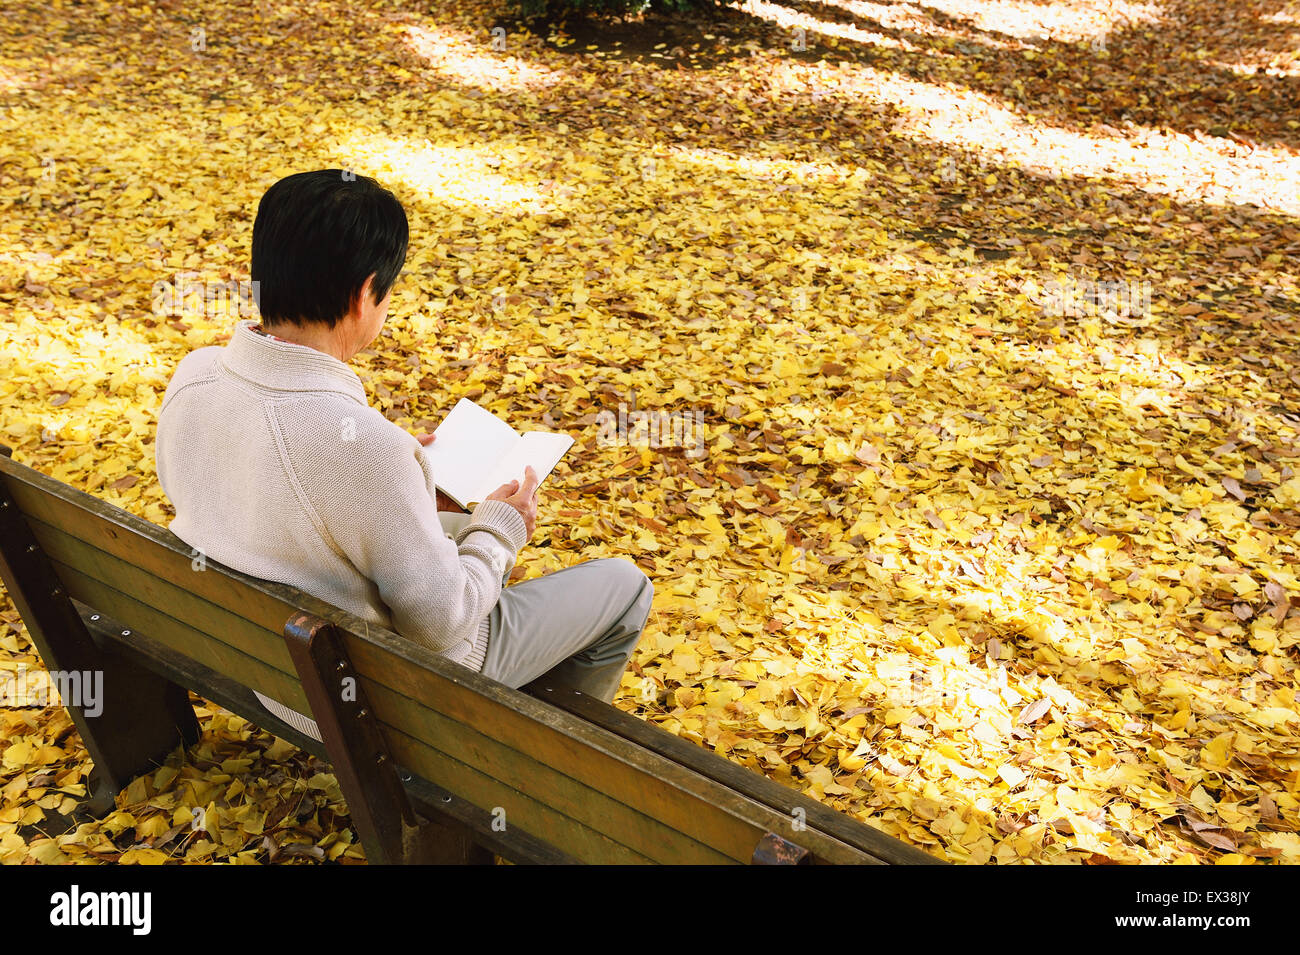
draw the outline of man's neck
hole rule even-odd
[[[315,349],[346,363],[352,357],[340,335],[342,328],[341,323],[332,329],[319,325],[298,326],[287,323],[269,324],[264,322],[258,327],[267,334],[292,343]]]

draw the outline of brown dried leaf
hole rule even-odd
[[[1047,713],[1051,706],[1051,698],[1043,697],[1025,706],[1021,711],[1017,720],[1018,724],[1027,725],[1032,724],[1040,719]]]
[[[1238,500],[1243,501],[1247,498],[1241,487],[1239,483],[1236,479],[1229,477],[1223,477],[1221,482],[1226,491]]]

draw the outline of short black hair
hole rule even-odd
[[[406,258],[409,235],[407,216],[399,200],[374,179],[340,169],[324,169],[294,174],[276,181],[261,198],[253,227],[251,269],[255,299],[264,322],[304,325],[318,323],[333,329],[348,311],[369,275],[375,274],[372,293],[375,305],[384,299],[398,276]]]

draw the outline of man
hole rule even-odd
[[[239,321],[227,345],[201,348],[182,359],[169,383],[159,415],[155,455],[160,483],[177,511],[170,530],[206,557],[253,576],[294,586],[514,688],[542,676],[610,702],[648,617],[654,589],[645,574],[623,557],[592,560],[506,588],[517,554],[534,532],[538,479],[532,469],[492,493],[469,514],[438,511],[435,477],[421,448],[433,437],[415,438],[368,405],[362,382],[345,364],[380,335],[408,246],[408,220],[398,199],[372,179],[333,169],[293,174],[274,184],[261,199],[253,228],[251,273],[262,322]],[[258,694],[273,713],[319,740],[314,721]]]

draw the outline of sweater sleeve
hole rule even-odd
[[[481,621],[495,606],[505,579],[527,539],[526,524],[512,505],[501,501],[482,501],[454,542],[443,529],[417,453],[418,441],[375,413],[358,413],[356,439],[345,444],[327,441],[285,462],[326,538],[365,577],[373,582],[391,614],[394,630],[440,654],[451,650],[464,640],[473,645]]]

